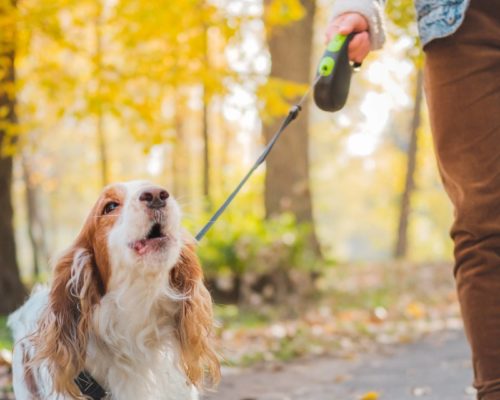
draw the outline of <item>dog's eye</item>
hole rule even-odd
[[[112,211],[118,207],[119,207],[119,203],[112,201],[110,202],[109,202],[105,205],[103,210],[103,214],[108,214],[112,212]]]

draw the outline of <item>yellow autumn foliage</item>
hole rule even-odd
[[[258,98],[261,100],[261,117],[266,121],[285,114],[287,113],[293,103],[303,96],[309,86],[306,84],[300,84],[276,78],[270,78],[267,82],[259,87],[257,91]]]
[[[268,4],[265,11],[265,21],[268,26],[273,26],[286,25],[292,22],[297,21],[303,18],[305,14],[305,10],[300,1],[301,0],[271,0]]]

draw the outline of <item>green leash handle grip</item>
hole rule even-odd
[[[347,35],[336,34],[330,41],[319,63],[314,88],[314,101],[319,108],[325,111],[334,112],[340,110],[345,105],[349,90],[352,71],[348,56],[348,46],[355,33]]]

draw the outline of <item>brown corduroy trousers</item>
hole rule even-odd
[[[471,346],[476,389],[480,400],[500,400],[500,0],[471,0],[464,22],[457,32],[451,36],[431,42],[426,47],[425,86],[438,165],[445,188],[454,206],[456,218],[450,232],[455,246],[455,274],[459,299],[466,332]]]

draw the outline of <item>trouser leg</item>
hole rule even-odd
[[[450,232],[455,246],[455,273],[458,293],[465,329],[471,346],[476,387],[481,400],[500,400],[500,0],[472,0],[464,22],[457,32],[449,37],[431,42],[426,48],[425,86],[438,165],[445,188],[455,208],[455,220]]]

